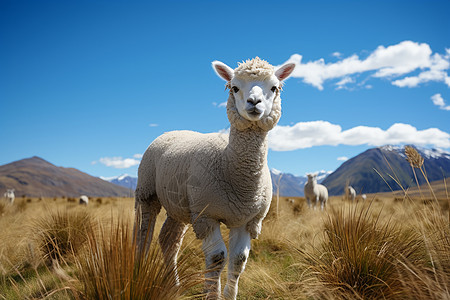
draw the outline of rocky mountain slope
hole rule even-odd
[[[405,189],[416,186],[413,170],[406,159],[405,150],[404,146],[384,146],[370,149],[352,158],[345,162],[322,182],[328,189],[330,195],[338,195],[343,194],[345,186],[347,182],[354,187],[357,193],[371,193],[384,192],[401,189],[399,182]],[[424,169],[430,182],[450,177],[450,153],[435,149],[428,149],[415,147],[420,155],[424,158]],[[420,185],[426,182],[419,169],[415,169],[417,176]]]
[[[129,189],[105,181],[97,177],[92,176],[73,168],[58,167],[48,162],[41,158],[35,157],[24,159],[0,166],[0,190],[1,196],[6,189],[14,188],[16,197],[26,196],[31,197],[56,197],[60,196],[77,197],[83,194],[89,196],[100,196],[104,197],[125,196],[129,196]]]

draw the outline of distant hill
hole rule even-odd
[[[7,189],[14,188],[16,197],[24,196],[35,197],[56,197],[60,196],[77,197],[83,194],[89,196],[100,196],[104,197],[125,196],[129,196],[129,189],[107,182],[97,177],[92,176],[73,168],[58,167],[48,162],[41,158],[35,157],[24,159],[0,166],[0,189],[1,195]]]
[[[393,176],[405,188],[416,186],[414,175],[411,167],[407,161],[403,146],[382,146],[384,147],[372,148],[345,162],[334,172],[327,177],[322,183],[328,188],[330,195],[339,195],[344,193],[344,188],[348,180],[358,193],[371,193],[384,192],[401,189],[399,185],[389,175]],[[413,146],[424,159],[424,167],[429,181],[441,180],[450,176],[450,153],[435,149],[426,149]],[[420,184],[426,183],[419,169],[415,169]],[[382,179],[378,173],[382,175]]]

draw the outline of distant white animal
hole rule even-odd
[[[321,210],[323,210],[327,203],[328,199],[328,192],[327,188],[323,185],[317,183],[317,174],[307,174],[308,180],[304,187],[304,192],[307,202],[308,205],[311,209],[311,200],[313,201],[313,205],[315,210],[318,202],[320,202],[321,206]]]
[[[87,205],[89,204],[89,200],[88,196],[85,195],[81,195],[83,196],[80,196],[79,200],[79,204],[82,205]]]
[[[4,193],[4,196],[10,204],[13,204],[15,199],[15,197],[14,193],[15,189],[7,189],[7,192]]]
[[[167,213],[167,218],[159,234],[159,239],[166,261],[176,268],[177,257],[188,222],[192,224],[196,235],[202,242],[207,271],[205,275],[206,299],[221,299],[220,275],[227,261],[227,248],[221,235],[220,222],[230,227],[227,283],[224,290],[224,299],[236,299],[239,278],[245,267],[250,252],[251,240],[259,235],[263,220],[268,212],[272,196],[272,186],[269,168],[267,164],[268,142],[268,133],[277,123],[281,115],[281,103],[280,94],[283,81],[291,74],[296,65],[288,63],[276,69],[267,62],[256,58],[242,63],[234,70],[223,63],[217,61],[213,62],[213,68],[219,76],[227,82],[226,86],[230,89],[227,105],[227,112],[230,123],[230,135],[216,133],[204,134],[188,131],[175,131],[166,133],[157,138],[148,148],[144,154],[139,167],[135,206],[140,221],[137,225],[137,240],[140,247],[150,244],[157,215],[163,205]]]
[[[345,196],[347,200],[352,200],[350,201],[354,202],[356,197],[356,193],[355,189],[351,186],[350,185],[346,187],[345,192]]]
[[[362,194],[361,197],[364,202],[367,198],[367,195],[366,194]]]

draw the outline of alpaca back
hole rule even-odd
[[[316,187],[317,192],[319,195],[319,201],[322,202],[327,202],[328,198],[328,191],[326,187],[325,186],[321,184],[317,184]]]
[[[214,186],[213,182],[219,181],[222,174],[219,170],[222,164],[222,154],[228,142],[228,135],[215,133],[205,134],[189,131],[172,131],[164,134],[155,139],[145,152],[138,170],[137,194],[147,195],[143,198],[156,195],[168,214],[189,223],[189,212],[193,204],[188,202],[193,188],[200,190],[204,193],[208,192],[208,184]]]

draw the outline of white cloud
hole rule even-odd
[[[149,123],[149,127],[155,127],[159,126],[159,125],[155,123],[151,123],[150,125]]]
[[[407,77],[393,81],[393,84],[400,87],[413,87],[423,82],[432,81],[442,81],[450,86],[450,80],[445,70],[449,69],[450,61],[450,52],[448,48],[445,55],[436,54],[432,55],[432,51],[428,44],[424,43],[418,43],[411,41],[404,41],[397,44],[386,47],[382,46],[377,47],[366,59],[360,59],[356,54],[333,63],[326,63],[323,58],[317,60],[304,63],[302,61],[303,57],[299,54],[293,54],[287,62],[295,63],[296,67],[292,75],[293,77],[302,78],[304,82],[322,90],[324,82],[331,79],[347,78],[351,75],[367,72],[374,72],[373,77],[380,77],[392,80],[396,77],[406,75],[419,69],[422,72],[417,76]]]
[[[343,156],[339,157],[336,159],[339,161],[346,161],[350,158]]]
[[[448,76],[446,71],[450,66],[450,56],[449,54],[442,56],[436,53],[436,54],[432,56],[430,62],[430,66],[427,70],[423,71],[416,76],[411,76],[401,79],[393,81],[392,84],[401,87],[415,87],[420,84],[432,81],[441,81],[450,87],[450,82],[448,82]]]
[[[339,52],[335,52],[331,54],[332,56],[337,58],[340,59],[343,55],[343,54]]]
[[[99,159],[99,162],[107,166],[107,167],[111,167],[119,169],[123,169],[131,167],[139,164],[141,162],[140,161],[134,158],[111,157],[104,157]]]
[[[347,76],[343,78],[343,79],[336,83],[337,88],[335,89],[345,89],[347,84],[356,82],[351,77]]]
[[[211,103],[216,107],[220,107],[219,108],[228,106],[227,105],[227,101],[223,102],[219,103],[215,102]]]
[[[143,154],[134,154],[133,157],[137,159],[141,159],[143,156]]]
[[[432,100],[434,105],[438,106],[440,109],[445,110],[450,110],[450,106],[446,106],[445,102],[441,95],[439,93],[432,96],[431,99]]]
[[[289,151],[299,149],[309,148],[315,146],[330,145],[334,146],[339,145],[360,145],[381,146],[387,144],[413,144],[422,146],[431,145],[438,148],[450,148],[450,134],[442,131],[436,128],[431,128],[423,130],[418,130],[414,127],[408,124],[398,123],[394,124],[386,130],[376,127],[359,126],[346,130],[342,130],[341,126],[324,121],[315,121],[311,122],[302,122],[289,126],[283,126],[279,125],[269,132],[269,148],[275,151]]]

